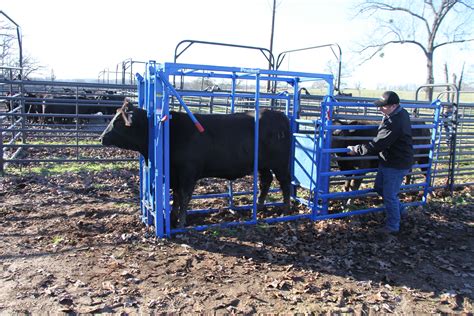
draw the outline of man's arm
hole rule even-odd
[[[367,144],[361,144],[353,146],[346,147],[350,150],[349,155],[365,155],[376,154],[382,151],[387,148],[395,142],[399,136],[400,131],[400,127],[390,126],[386,123],[380,128],[376,137]]]

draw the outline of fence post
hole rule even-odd
[[[22,139],[22,144],[26,144],[27,140],[26,124],[25,119],[26,121],[26,112],[25,110],[26,106],[24,88],[23,83],[21,83],[20,86],[20,115],[21,125],[22,133],[21,131]]]

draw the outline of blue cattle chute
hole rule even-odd
[[[296,131],[298,123],[293,120],[293,113],[297,113],[299,99],[286,92],[275,94],[261,92],[261,81],[283,82],[293,88],[294,92],[298,92],[299,82],[306,81],[326,81],[328,86],[328,93],[332,93],[333,75],[276,71],[239,67],[221,67],[217,66],[168,63],[161,65],[151,61],[148,66],[148,71],[144,77],[138,75],[139,106],[147,110],[149,121],[149,162],[141,158],[140,168],[141,178],[140,195],[141,199],[142,221],[148,225],[154,225],[156,236],[163,237],[185,230],[170,227],[170,208],[169,157],[170,153],[169,134],[170,107],[174,99],[183,107],[198,128],[200,127],[186,103],[186,98],[195,97],[217,96],[224,97],[230,100],[230,108],[232,112],[239,106],[237,100],[241,99],[250,100],[254,111],[258,113],[261,107],[261,102],[269,103],[274,100],[285,105],[284,111],[290,119],[292,131]],[[255,114],[254,153],[253,190],[249,192],[236,192],[230,182],[228,191],[220,194],[204,195],[208,197],[225,197],[229,202],[228,208],[236,210],[250,209],[252,213],[249,220],[197,226],[191,228],[199,230],[217,226],[230,226],[242,224],[254,224],[261,220],[257,218],[257,193],[259,121]],[[182,76],[225,79],[231,81],[231,92],[177,90],[169,83],[172,76]],[[234,197],[244,194],[251,194],[253,202],[251,206],[234,206]],[[302,214],[263,219],[268,223],[273,222],[290,220],[303,217],[309,218],[311,214]],[[255,88],[250,92],[237,92],[237,80],[251,83]],[[189,210],[188,213],[200,212],[203,210]],[[279,205],[273,202],[265,205]],[[201,195],[194,198],[202,198]]]
[[[334,177],[362,174],[371,170],[360,170],[347,172],[331,169],[332,155],[338,152],[345,152],[346,148],[331,148],[331,136],[334,129],[339,128],[332,125],[335,108],[373,108],[373,103],[355,102],[338,102],[333,96],[333,75],[285,71],[266,70],[250,68],[170,63],[160,64],[150,61],[145,76],[137,75],[139,106],[147,111],[149,126],[149,156],[146,162],[143,156],[140,160],[140,193],[141,217],[144,224],[154,226],[156,237],[166,237],[191,229],[198,230],[239,225],[252,225],[260,222],[269,223],[306,219],[316,220],[346,216],[381,210],[380,207],[360,209],[342,213],[331,213],[330,204],[335,199],[367,195],[372,193],[374,189],[365,189],[352,192],[331,192],[331,182]],[[230,181],[227,190],[219,193],[194,195],[194,199],[211,198],[219,198],[227,200],[227,206],[218,208],[238,211],[251,212],[249,219],[179,228],[171,228],[170,161],[170,112],[170,107],[179,106],[183,108],[200,131],[207,126],[201,126],[194,116],[191,108],[206,109],[199,101],[207,99],[224,103],[222,111],[233,113],[245,105],[257,113],[263,108],[272,108],[277,105],[289,118],[292,137],[290,166],[292,179],[291,198],[306,206],[306,210],[295,214],[272,217],[257,209],[257,196],[259,125],[258,115],[255,115],[254,150],[253,181],[251,191],[238,191]],[[321,81],[327,85],[327,96],[312,109],[313,118],[302,117],[300,89],[303,83]],[[229,82],[230,91],[218,89],[205,90],[177,89],[169,83],[177,76],[202,80],[211,78]],[[439,111],[439,101],[431,104],[402,104],[407,107],[417,107],[433,111],[429,122],[419,128],[428,128],[432,131],[430,145],[420,145],[429,150],[432,160],[438,131]],[[286,85],[287,91],[275,93],[262,91],[261,86],[266,80]],[[429,176],[425,183],[412,185],[412,187],[423,191],[423,199],[410,205],[425,203],[430,186]],[[252,201],[250,205],[236,205],[235,198],[243,195],[250,195]],[[238,81],[252,87],[251,91],[237,91]],[[188,209],[188,214],[214,212],[212,209]],[[267,206],[282,205],[278,202],[269,202]],[[296,188],[302,188],[306,193],[301,194]],[[357,126],[354,128],[372,128],[365,126]],[[211,105],[207,104],[207,110],[211,110]],[[426,167],[431,168],[431,161]]]

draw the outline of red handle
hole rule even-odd
[[[204,132],[204,129],[202,125],[198,122],[196,122],[195,125],[199,132],[202,133]]]

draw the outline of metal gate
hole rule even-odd
[[[136,86],[125,85],[46,81],[20,80],[9,78],[0,78],[0,173],[10,164],[17,166],[45,163],[133,161],[137,159],[136,155],[122,151],[116,151],[107,155],[97,149],[103,147],[97,139],[101,132],[126,97],[136,98]]]
[[[219,99],[227,105],[219,110],[224,113],[241,111],[250,108],[257,113],[263,108],[281,109],[290,119],[292,131],[296,133],[298,121],[300,87],[311,82],[320,81],[326,82],[329,94],[333,92],[332,75],[322,74],[299,73],[231,67],[169,63],[161,65],[152,62],[145,78],[139,78],[139,105],[147,110],[148,114],[150,135],[150,160],[147,165],[141,157],[141,199],[142,219],[146,224],[154,226],[156,235],[162,237],[183,231],[183,229],[172,228],[170,223],[169,148],[169,111],[171,106],[178,105],[185,110],[198,129],[202,128],[193,116],[187,103],[196,102],[196,98],[201,102],[206,98]],[[257,214],[258,142],[258,115],[255,115],[254,166],[252,190],[245,192],[237,192],[229,182],[229,191],[218,194],[207,195],[213,198],[220,197],[229,201],[226,208],[235,211],[250,211],[250,215],[246,220],[196,226],[192,228],[198,230],[214,227],[253,224],[260,222],[270,223],[311,217],[311,213],[282,216],[267,216],[261,213]],[[173,76],[178,76],[182,79],[206,77],[217,78],[230,88],[229,90],[213,91],[198,91],[182,90],[178,92],[170,83]],[[275,81],[284,90],[279,93],[264,92],[261,82]],[[233,203],[235,198],[242,195],[251,195],[252,205],[237,206]],[[245,91],[237,90],[237,81],[248,82],[252,89]],[[202,103],[193,105],[202,108]],[[214,113],[219,111],[214,104]],[[191,214],[197,210],[188,210]]]

